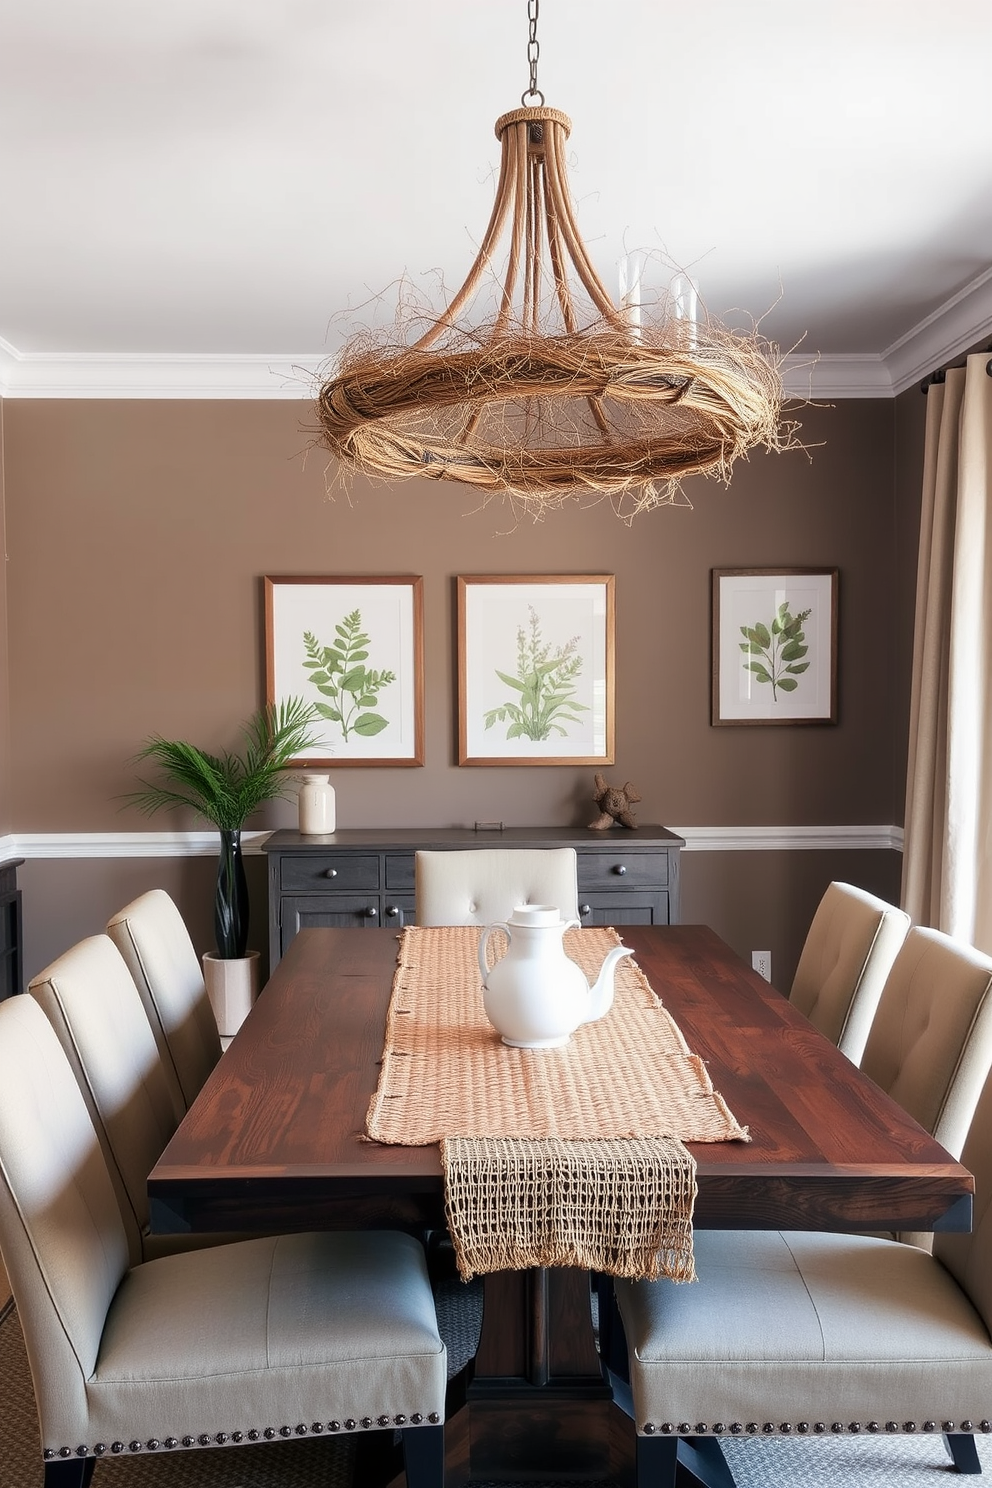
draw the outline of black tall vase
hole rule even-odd
[[[221,846],[218,864],[214,918],[217,953],[224,960],[244,957],[247,947],[249,923],[249,902],[247,882],[242,858],[240,830],[228,830],[220,829]]]

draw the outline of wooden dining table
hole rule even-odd
[[[376,1086],[397,947],[396,930],[307,929],[295,938],[239,1033],[216,1067],[148,1178],[153,1226],[156,1231],[260,1231],[391,1226],[419,1233],[442,1230],[445,1221],[439,1147],[384,1146],[367,1140],[364,1120]],[[697,1164],[696,1227],[827,1230],[969,1230],[974,1186],[972,1176],[705,926],[623,927],[623,940],[752,1140],[689,1145]],[[474,1361],[452,1390],[446,1427],[449,1488],[479,1478],[566,1475],[629,1481],[633,1429],[613,1405],[596,1349],[587,1272],[554,1268],[486,1276],[481,1339]]]

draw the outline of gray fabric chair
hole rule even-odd
[[[959,1472],[981,1471],[972,1432],[992,1430],[992,1079],[985,1085],[961,1158],[977,1179],[973,1232],[936,1235],[932,1254],[894,1241],[864,1236],[789,1232],[699,1232],[696,1237],[697,1285],[616,1281],[615,1289],[628,1346],[630,1397],[621,1379],[616,1390],[632,1411],[638,1435],[638,1482],[673,1486],[678,1438],[696,1438],[681,1449],[683,1457],[700,1448],[713,1454],[714,1437],[740,1433],[781,1434],[943,1432]],[[724,1478],[712,1477],[732,1486],[733,1480],[723,1463]]]
[[[418,1488],[442,1488],[446,1365],[421,1246],[397,1233],[303,1234],[263,1239],[165,1257],[129,1268],[128,1240],[100,1145],[70,1066],[49,1021],[31,997],[0,1002],[0,1244],[24,1334],[39,1412],[46,1488],[86,1488],[96,1460],[105,1453],[171,1452],[182,1457],[187,1449],[377,1427],[402,1430],[408,1482]]]
[[[179,910],[165,890],[154,889],[139,896],[116,914],[107,924],[107,932],[125,961],[138,990],[163,1060],[172,1067],[187,1109],[221,1055],[221,1045],[217,1025],[207,995],[200,963]]]
[[[577,856],[573,848],[553,849],[474,849],[462,851],[418,851],[415,857],[416,923],[423,926],[456,925],[483,925],[507,919],[516,905],[529,904],[557,905],[564,919],[578,919]]]
[[[821,1032],[856,1064],[860,1062],[887,975],[911,925],[908,914],[859,888],[842,882],[832,882],[824,893],[810,926],[791,987],[790,1000]]]
[[[154,1237],[150,1231],[146,1180],[149,1172],[173,1134],[187,1108],[171,1062],[163,1061],[138,991],[122,957],[106,934],[82,940],[36,976],[27,989],[50,1020],[76,1077],[100,1141],[120,1205],[132,1265],[167,1250],[211,1243],[210,1237]]]

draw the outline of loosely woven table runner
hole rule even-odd
[[[367,1133],[373,1140],[404,1145],[441,1143],[448,1216],[460,1272],[465,1279],[478,1272],[542,1265],[576,1265],[624,1276],[693,1278],[691,1231],[696,1167],[683,1142],[748,1139],[635,962],[625,958],[616,965],[614,1007],[604,1018],[579,1028],[561,1049],[525,1050],[504,1045],[484,1014],[477,958],[478,927],[409,927],[402,934],[388,1017],[380,1080],[368,1112]],[[620,942],[614,929],[566,931],[565,950],[593,983],[608,951]]]

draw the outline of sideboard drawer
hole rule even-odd
[[[326,855],[285,855],[281,861],[281,887],[284,892],[379,891],[379,857],[372,855],[357,855],[345,853],[330,853]]]
[[[618,842],[614,851],[578,852],[578,881],[580,894],[586,889],[627,887],[644,885],[663,886],[669,882],[669,858],[667,853],[624,852],[622,842]]]
[[[415,886],[415,853],[385,854],[385,889],[390,890],[406,891],[413,893]]]

